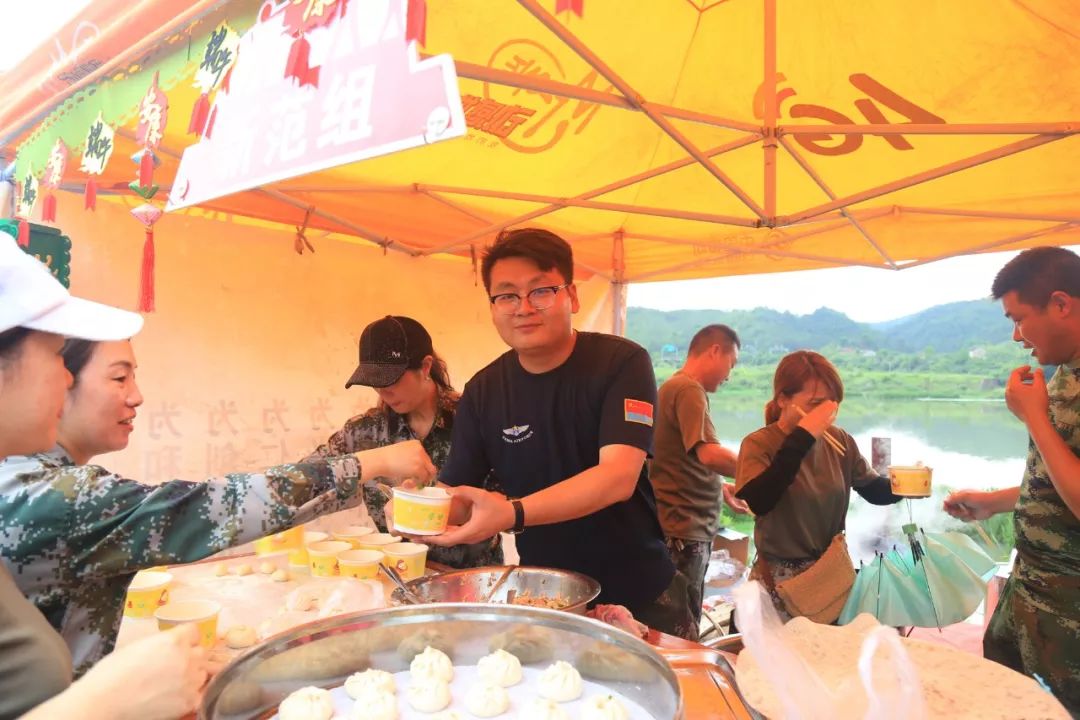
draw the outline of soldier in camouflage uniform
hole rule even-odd
[[[984,636],[984,656],[1027,674],[1040,676],[1075,717],[1080,717],[1080,473],[1080,257],[1064,248],[1046,248],[1026,250],[1007,264],[996,277],[992,290],[1014,324],[1014,340],[1031,349],[1039,364],[1059,366],[1048,384],[1041,368],[1020,367],[1011,374],[1006,391],[1007,405],[1026,426],[1031,440],[1021,487],[993,492],[959,491],[945,500],[945,510],[962,519],[983,519],[995,513],[1014,510],[1017,560]]]
[[[361,466],[359,458],[348,455],[274,467],[262,473],[237,473],[203,482],[175,480],[154,487],[119,477],[96,465],[75,466],[62,448],[31,456],[11,456],[0,461],[0,553],[23,593],[37,606],[70,646],[76,673],[80,675],[114,647],[128,585],[137,571],[160,565],[194,562],[228,548],[310,521],[320,515],[354,507],[360,502]],[[423,454],[415,444],[394,449],[398,456]],[[385,466],[385,459],[368,456],[372,469]],[[399,459],[382,472],[398,473]]]
[[[307,460],[381,447],[394,443],[415,439],[421,442],[436,468],[441,468],[448,458],[454,418],[459,396],[451,387],[444,363],[434,352],[430,336],[419,322],[405,316],[387,316],[368,325],[361,335],[358,367],[345,387],[357,384],[373,387],[381,396],[377,406],[351,419],[310,455]],[[430,561],[457,568],[502,565],[503,557],[500,536],[470,545],[430,548],[428,557]],[[368,513],[381,532],[388,532],[385,514],[386,498],[371,481],[363,486],[363,496]],[[433,403],[434,416],[426,433],[418,433],[411,421],[416,414],[414,407],[426,402]]]

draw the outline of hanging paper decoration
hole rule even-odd
[[[407,43],[415,41],[422,46],[426,45],[426,0],[408,0],[406,22],[406,31],[405,38]]]
[[[16,216],[19,220],[17,239],[18,244],[24,248],[29,246],[30,238],[30,219],[39,194],[39,181],[29,167],[23,178],[21,190],[17,204]]]
[[[153,184],[153,169],[160,164],[153,150],[158,147],[163,137],[167,121],[168,103],[167,98],[158,85],[159,75],[155,73],[152,83],[139,105],[139,121],[136,133],[137,143],[143,147],[143,151],[139,154],[139,185],[146,187]]]
[[[236,58],[241,36],[227,24],[223,23],[211,33],[195,76],[193,84],[201,93],[193,107],[188,127],[188,133],[198,135],[204,134],[210,110],[209,94],[223,83],[225,78]]]
[[[65,143],[58,138],[50,152],[41,184],[47,191],[43,200],[42,217],[43,222],[55,223],[56,218],[56,202],[55,191],[60,188],[67,165],[69,152]]]
[[[93,121],[88,129],[84,145],[84,149],[80,166],[80,170],[89,175],[86,185],[84,197],[84,209],[96,210],[97,185],[94,177],[102,175],[114,149],[114,130],[104,121],[100,111],[97,118]]]
[[[556,0],[555,10],[556,14],[566,11],[571,11],[580,17],[583,17],[583,10],[584,0]]]
[[[310,66],[310,44],[304,35],[314,29],[328,25],[343,12],[347,0],[291,0],[286,7],[283,20],[286,31],[295,38],[290,48],[285,69],[285,78],[296,80],[299,85],[317,87],[319,80],[319,68]]]
[[[157,207],[147,202],[131,210],[131,214],[145,227],[145,236],[140,281],[140,289],[137,310],[141,312],[155,312],[155,267],[154,224],[163,216],[163,211]]]

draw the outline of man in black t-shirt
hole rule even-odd
[[[444,535],[425,539],[437,545],[478,542],[504,530],[518,533],[517,545],[523,563],[578,571],[597,579],[603,587],[598,602],[624,605],[642,622],[666,632],[696,639],[684,576],[677,572],[666,549],[644,461],[652,446],[654,407],[657,389],[650,359],[644,348],[617,336],[573,331],[570,316],[579,310],[570,245],[556,235],[540,229],[521,229],[502,233],[483,258],[482,274],[496,329],[511,349],[467,382],[457,410],[449,458],[439,479],[454,490],[453,524]],[[508,495],[479,489],[490,471]]]

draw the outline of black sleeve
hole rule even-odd
[[[891,483],[888,477],[879,476],[867,484],[852,487],[863,499],[872,504],[877,505],[890,505],[899,502],[904,497],[895,495],[891,492]]]
[[[644,349],[635,345],[630,354],[614,371],[614,375],[607,388],[603,401],[599,431],[599,448],[614,444],[628,445],[643,450],[651,457],[652,451],[654,412],[658,390],[650,357]]]
[[[772,461],[760,474],[750,480],[736,493],[737,497],[745,501],[756,515],[764,515],[771,511],[794,480],[801,462],[816,440],[812,435],[801,427],[796,427],[784,440]]]

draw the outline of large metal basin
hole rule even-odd
[[[556,609],[583,615],[587,607],[600,594],[600,585],[596,580],[579,573],[559,569],[525,566],[493,566],[452,571],[414,580],[406,584],[424,601],[433,603],[456,602],[488,602],[507,605],[512,592],[516,604],[529,605],[521,599],[554,598],[566,603]],[[394,602],[402,603],[402,592],[396,589],[391,597]],[[500,579],[508,570],[510,574],[500,583]]]
[[[272,638],[241,655],[210,682],[198,712],[199,720],[248,720],[271,717],[287,694],[308,685],[330,688],[340,686],[349,675],[372,667],[394,673],[407,670],[414,655],[430,645],[449,653],[455,665],[471,665],[499,646],[517,655],[525,667],[542,668],[560,659],[574,664],[586,679],[636,702],[656,720],[685,720],[682,691],[673,669],[657,651],[640,639],[596,620],[564,612],[517,605],[447,603],[403,606],[334,617],[295,628]]]

